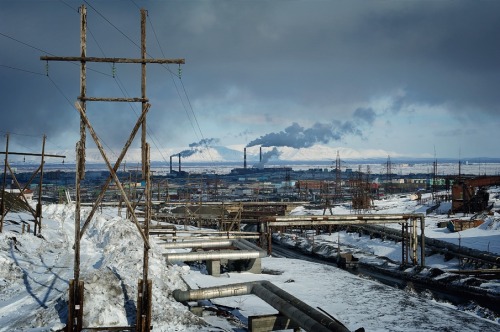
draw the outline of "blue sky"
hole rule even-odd
[[[153,149],[188,149],[190,144],[205,139],[217,145],[242,147],[250,144],[302,146],[322,145],[359,150],[380,150],[382,155],[458,157],[498,157],[500,133],[500,43],[500,3],[495,1],[280,1],[115,1],[55,1],[1,0],[0,5],[0,68],[2,111],[0,147],[5,144],[5,133],[10,131],[12,148],[39,150],[42,135],[46,134],[50,151],[73,150],[79,134],[79,117],[73,105],[79,93],[79,64],[50,62],[48,68],[39,58],[44,55],[75,56],[79,54],[80,16],[77,9],[83,2],[88,10],[88,56],[140,58],[140,6],[148,10],[147,31],[148,55],[155,58],[186,58],[180,80],[177,66],[148,65],[147,94],[152,105],[148,118],[148,134]],[[87,108],[90,119],[107,148],[118,154],[138,116],[140,105],[92,103]],[[88,96],[140,97],[140,70],[136,65],[88,64]]]

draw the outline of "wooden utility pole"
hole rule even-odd
[[[8,156],[9,138],[9,134],[6,134],[6,149],[5,153],[4,170],[3,178],[2,195],[2,199],[0,209],[1,214],[0,227],[0,233],[3,232],[4,217],[6,213],[5,210],[5,200],[6,180],[7,164]]]
[[[146,115],[150,107],[146,94],[146,67],[147,63],[166,64],[185,64],[184,59],[148,59],[146,49],[146,10],[141,9],[141,55],[140,59],[116,58],[105,58],[87,57],[86,52],[86,8],[83,4],[80,8],[81,20],[81,53],[79,57],[42,56],[40,60],[51,61],[79,61],[81,64],[79,101],[75,105],[80,114],[80,140],[77,144],[77,162],[75,228],[75,247],[74,278],[70,283],[70,297],[67,331],[81,331],[82,327],[83,297],[83,282],[79,280],[80,252],[80,240],[86,228],[90,222],[112,178],[121,191],[122,197],[127,207],[128,214],[136,225],[144,243],[144,252],[142,277],[139,281],[137,311],[135,331],[150,331],[151,321],[151,304],[152,296],[151,291],[152,287],[151,282],[148,278],[149,236],[149,226],[151,218],[151,194],[149,145],[146,141],[146,134],[147,128]],[[86,101],[121,102],[141,102],[142,108],[141,115],[127,142],[113,168],[112,167],[94,130],[86,115],[87,110]],[[86,66],[88,62],[141,64],[141,96],[137,98],[122,98],[88,97],[86,93]],[[141,129],[141,139],[142,176],[146,183],[145,204],[146,208],[144,226],[140,227],[132,205],[128,199],[116,173],[140,125]],[[110,175],[82,229],[80,222],[80,209],[81,205],[80,190],[80,183],[85,173],[85,158],[86,132],[87,128],[91,134],[110,172]]]
[[[42,213],[41,206],[43,182],[43,168],[45,161],[45,157],[66,158],[62,155],[45,154],[45,145],[46,135],[43,136],[42,150],[42,154],[34,153],[15,152],[9,151],[9,136],[7,133],[7,144],[5,152],[0,152],[0,154],[5,154],[4,174],[1,209],[2,213],[0,225],[0,232],[1,232],[5,215],[10,211],[11,207],[5,207],[6,174],[8,169],[11,175],[13,183],[14,183],[19,191],[19,196],[24,202],[28,210],[32,215],[34,219],[34,235],[40,235],[41,233]],[[8,159],[9,155],[33,156],[37,156],[41,157],[41,164],[34,172],[28,182],[22,188],[17,179],[14,170],[10,167]],[[28,188],[38,172],[40,172],[38,196],[38,201],[35,211],[30,205],[25,195],[25,190]]]
[[[44,159],[45,151],[45,147],[46,137],[47,136],[43,135],[42,150],[41,162],[40,167],[40,175],[38,193],[38,200],[36,208],[36,218],[34,231],[34,235],[41,234],[42,222],[42,198],[43,176],[43,169],[45,161]],[[37,224],[38,226],[38,232],[37,229]]]

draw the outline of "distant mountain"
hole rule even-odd
[[[355,159],[386,158],[390,153],[383,150],[369,150],[359,151],[343,147],[339,148],[335,148],[321,145],[317,145],[309,148],[296,149],[288,147],[262,147],[262,156],[271,155],[268,162],[279,161],[331,161],[336,159],[338,150],[341,159]],[[189,156],[181,159],[187,162],[243,162],[244,146],[232,146],[228,147],[218,146],[197,151]],[[247,148],[247,161],[249,164],[258,162],[260,159],[260,148],[257,146]],[[153,158],[152,154],[151,160],[159,160]]]
[[[290,162],[309,162],[313,161],[324,162],[335,162],[338,150],[341,160],[356,161],[362,163],[385,163],[389,155],[392,163],[415,163],[434,162],[434,157],[427,155],[418,156],[404,155],[384,150],[357,150],[344,147],[331,147],[323,145],[316,145],[312,147],[298,149],[287,147],[262,147],[262,155],[273,153],[269,158],[269,162],[279,164]],[[151,162],[169,162],[171,155],[174,163],[178,163],[177,154],[182,151],[190,156],[181,157],[182,162],[205,163],[243,163],[243,158],[244,145],[234,145],[230,146],[217,146],[201,149],[185,150],[181,148],[170,148],[165,150],[151,149]],[[252,166],[260,161],[260,146],[247,147],[247,165]],[[90,163],[102,163],[103,159],[97,149],[86,149],[86,161]],[[124,160],[128,163],[136,163],[140,162],[141,151],[138,147],[129,150]],[[485,157],[481,158],[462,158],[463,163],[500,163],[500,158]],[[67,156],[66,161],[70,163],[75,161],[75,151],[58,152]],[[112,165],[118,157],[118,152],[111,153],[106,152]],[[438,162],[456,162],[457,158],[438,158]]]

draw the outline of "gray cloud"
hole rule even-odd
[[[367,123],[371,125],[375,121],[376,115],[375,111],[371,108],[358,108],[354,111],[353,116],[353,118]]]
[[[498,89],[500,85],[500,45],[497,41],[500,28],[500,1],[475,3],[464,1],[429,2],[422,6],[420,2],[354,1],[318,1],[311,3],[290,1],[266,1],[238,2],[222,0],[179,2],[144,1],[138,4],[148,9],[148,52],[151,57],[186,58],[181,82],[161,66],[147,65],[147,94],[152,104],[148,119],[149,138],[176,146],[184,146],[193,141],[195,120],[185,115],[190,113],[188,100],[192,103],[205,136],[218,136],[231,125],[231,132],[252,132],[261,142],[278,141],[282,145],[307,147],[312,144],[336,141],[348,135],[361,136],[361,125],[372,125],[377,116],[370,102],[376,98],[390,96],[393,91],[404,90],[404,95],[395,98],[389,113],[377,115],[394,116],[393,124],[406,115],[402,110],[413,105],[444,105],[455,115],[466,119],[474,113],[475,121],[492,122],[500,111]],[[79,93],[79,66],[72,63],[49,63],[50,79],[45,76],[45,64],[38,59],[45,53],[0,35],[0,64],[37,73],[33,74],[0,66],[2,113],[0,131],[39,135],[45,133],[53,141],[73,148],[78,135],[78,115],[72,105]],[[0,5],[0,32],[55,55],[77,55],[79,51],[79,1],[67,0],[63,2],[47,1],[2,1]],[[103,141],[114,150],[123,145],[139,113],[139,105],[89,103],[89,115]],[[116,65],[116,79],[112,77],[111,65],[87,65],[98,72],[88,71],[88,92],[89,96],[136,97],[140,95],[140,69],[131,65]],[[140,50],[90,7],[88,11],[89,30],[87,55],[92,56],[140,57]],[[91,5],[138,45],[140,39],[139,11],[134,2],[90,1]],[[243,114],[253,112],[268,123],[279,123],[293,115],[294,124],[285,129],[224,122],[226,114],[240,108]],[[225,102],[229,91],[234,88],[242,91],[261,108],[247,109],[247,100],[238,98]],[[348,118],[340,109],[335,111],[328,105],[366,105],[354,112],[353,118]],[[309,128],[300,127],[306,119],[338,119],[337,123],[319,122]],[[170,70],[177,74],[177,66],[169,66]],[[224,141],[222,145],[242,143]]]

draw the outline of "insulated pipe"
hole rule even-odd
[[[259,252],[262,251],[266,251],[257,246],[249,241],[242,239],[239,240],[237,240],[233,241],[233,245],[241,250],[254,250]]]
[[[236,240],[238,241],[234,241],[233,244],[234,246],[241,250],[251,250],[258,251],[262,250],[260,248],[258,249],[252,247],[245,244],[240,241]]]
[[[203,239],[208,240],[230,239],[260,239],[259,235],[240,235],[242,236],[234,235],[231,235],[227,236],[203,236]],[[165,241],[178,240],[186,240],[190,239],[192,240],[196,240],[201,238],[201,236],[180,236],[170,235],[161,235],[157,237],[154,238],[156,239]],[[164,234],[166,233],[156,233],[159,234]],[[153,233],[149,232],[151,233],[149,234],[155,234]]]
[[[233,240],[218,240],[216,241],[189,241],[175,242],[171,242],[160,244],[163,248],[167,249],[190,248],[214,248],[229,247],[233,245]]]
[[[239,283],[230,285],[222,286],[218,286],[199,289],[183,291],[179,289],[174,290],[172,294],[175,299],[180,302],[193,301],[216,298],[246,295],[252,294],[251,293],[253,286],[256,282],[248,282],[246,283]]]
[[[263,287],[263,283],[254,285],[251,292],[256,295],[288,318],[293,322],[302,328],[307,331],[316,332],[348,331],[345,327],[342,329],[332,329],[324,325],[330,322],[335,323],[333,320],[318,312],[319,315],[323,315],[324,319],[318,321],[308,314],[310,313],[302,311],[296,306],[297,302],[290,301],[288,298],[283,298],[274,293],[270,292],[267,288]]]
[[[261,287],[286,300],[300,310],[323,325],[334,330],[337,328],[338,322],[333,321],[329,318],[325,321],[325,315],[300,300],[282,289],[273,284],[269,282],[261,283]],[[314,328],[313,331],[317,331]],[[346,328],[345,331],[349,331]]]
[[[182,302],[216,298],[254,294],[260,298],[301,327],[307,331],[330,332],[350,332],[345,326],[336,320],[329,317],[309,306],[283,290],[277,287],[268,281],[257,281],[223,286],[205,288],[196,290],[182,291],[178,289],[173,291],[173,296],[177,301]]]
[[[213,260],[217,260],[226,259],[230,260],[247,259],[254,259],[262,257],[266,257],[267,253],[247,250],[237,250],[233,251],[227,250],[229,251],[220,251],[202,252],[180,253],[174,253],[164,254],[167,258],[167,262],[182,261],[190,261]]]

